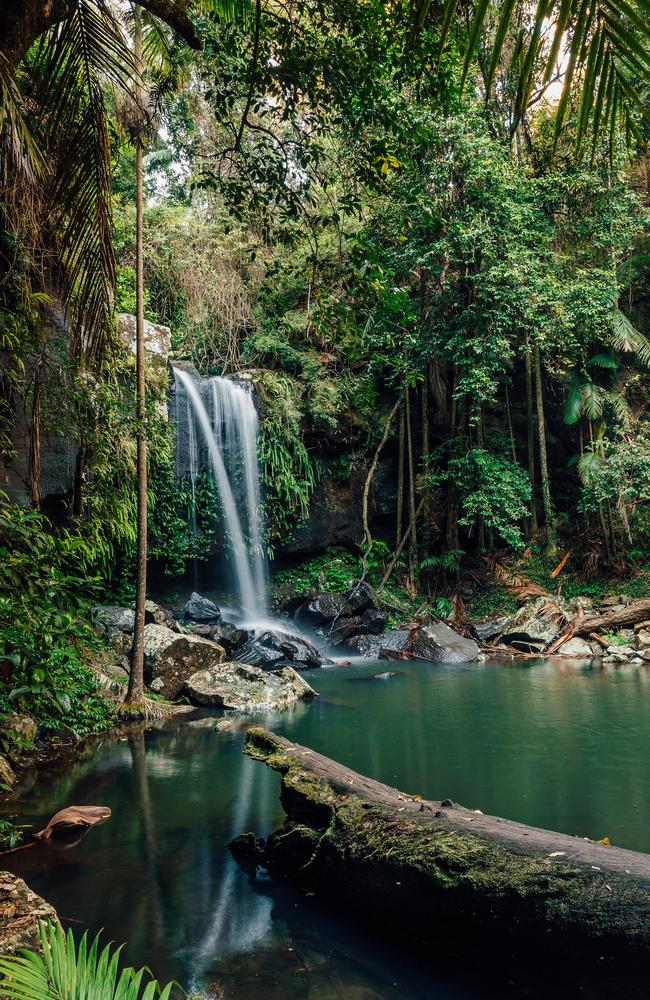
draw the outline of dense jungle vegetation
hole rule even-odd
[[[85,618],[95,599],[134,600],[137,559],[137,438],[143,435],[148,449],[149,561],[155,575],[182,576],[192,558],[210,559],[218,533],[214,485],[203,476],[196,495],[199,538],[188,530],[189,485],[175,476],[172,430],[165,415],[170,376],[164,363],[147,365],[146,412],[135,418],[136,370],[132,353],[115,334],[115,313],[137,313],[137,150],[143,154],[144,316],[171,328],[173,357],[191,361],[201,374],[253,372],[259,397],[268,547],[288,582],[344,584],[363,567],[373,581],[393,588],[393,609],[409,615],[426,602],[437,614],[462,613],[462,588],[468,577],[483,584],[472,611],[476,618],[507,605],[509,576],[557,587],[550,574],[566,555],[566,589],[602,588],[614,577],[625,578],[627,593],[647,594],[650,531],[649,318],[648,8],[632,0],[580,3],[450,2],[443,5],[323,2],[239,4],[86,0],[48,5],[31,1],[0,14],[0,260],[0,349],[2,353],[0,440],[5,484],[23,459],[27,503],[3,496],[0,526],[1,712],[30,705],[53,731],[65,723],[81,734],[109,724],[113,713],[86,666],[102,654]],[[360,525],[356,546],[287,570],[282,557],[324,480],[350,492]],[[57,433],[70,444],[75,472],[66,495],[48,495],[42,482],[49,444]],[[369,477],[375,459],[389,462],[389,481]],[[377,514],[383,492],[390,513]]]

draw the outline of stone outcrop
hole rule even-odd
[[[0,954],[5,955],[12,954],[22,948],[39,951],[40,947],[38,928],[39,921],[50,921],[58,924],[58,916],[53,907],[30,889],[22,879],[4,870],[0,875]]]
[[[216,604],[207,598],[202,596],[196,592],[193,592],[182,610],[182,616],[185,620],[200,623],[220,623],[222,619],[220,610]]]
[[[473,640],[460,635],[443,622],[435,622],[429,625],[418,628],[415,632],[411,646],[414,656],[437,663],[461,663],[475,661],[483,658],[479,647]]]
[[[197,705],[241,711],[279,711],[291,706],[299,700],[313,698],[317,694],[294,669],[288,666],[271,672],[247,664],[231,662],[196,672],[185,682],[185,691],[192,702]]]
[[[311,643],[302,637],[278,630],[267,630],[257,637],[250,639],[235,658],[239,662],[266,669],[274,669],[281,666],[293,666],[297,671],[320,667],[324,662],[328,662]]]
[[[193,674],[216,666],[224,661],[226,654],[222,646],[208,639],[193,635],[180,635],[161,625],[150,624],[145,626],[144,633],[145,672],[151,690],[173,700],[181,693],[187,679]]]

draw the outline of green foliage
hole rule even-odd
[[[88,663],[89,659],[98,649],[97,639],[85,616],[97,580],[87,575],[93,559],[92,543],[73,532],[62,530],[55,534],[45,519],[38,513],[25,511],[5,499],[0,508],[0,662],[9,668],[8,677],[0,683],[0,717],[21,709],[35,717],[45,731],[56,732],[64,723],[80,735],[100,731],[111,725],[113,710]]]
[[[484,588],[467,602],[467,610],[469,617],[473,620],[480,620],[507,614],[515,613],[519,606],[515,597],[508,593],[505,587],[494,585]]]
[[[270,372],[264,372],[258,385],[263,404],[260,439],[260,460],[262,464],[265,494],[264,498],[267,523],[267,540],[271,549],[278,539],[287,537],[295,524],[307,515],[309,498],[317,482],[318,470],[304,444],[301,426],[301,411],[298,404],[300,388],[287,377]]]
[[[6,850],[11,850],[22,842],[24,836],[23,831],[28,828],[28,824],[16,824],[11,819],[3,818],[0,821],[0,846]]]
[[[604,503],[615,512],[618,527],[630,546],[635,539],[647,552],[647,545],[650,540],[650,433],[643,429],[634,439],[626,435],[613,440],[603,439],[598,448],[587,452],[583,458],[582,490],[579,508],[585,511],[596,512]],[[588,474],[584,473],[584,458],[589,458]]]
[[[110,943],[100,950],[99,935],[89,944],[85,933],[77,947],[72,931],[65,932],[60,925],[55,925],[49,922],[38,924],[42,954],[23,949],[15,956],[0,958],[0,973],[3,977],[3,991],[14,1000],[53,1000],[57,997],[81,1000],[169,1000],[173,983],[161,988],[147,969],[136,970],[130,967],[120,970],[119,961],[122,948],[114,948]]]
[[[464,457],[450,461],[450,473],[461,487],[463,516],[459,520],[460,524],[470,525],[480,517],[488,528],[493,529],[505,543],[519,549],[524,545],[520,523],[528,513],[531,496],[530,482],[527,474],[522,468],[500,455],[496,455],[481,448],[473,448]]]

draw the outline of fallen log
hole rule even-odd
[[[245,753],[282,773],[281,801],[287,817],[283,826],[262,843],[249,833],[232,841],[232,852],[249,870],[261,865],[276,877],[285,878],[389,934],[438,955],[461,959],[482,969],[487,966],[524,979],[533,988],[560,975],[582,985],[588,976],[606,996],[616,996],[620,987],[627,997],[643,994],[650,955],[650,856],[481,814],[447,801],[425,801],[363,776],[311,750],[261,728],[251,728],[246,736]]]
[[[619,610],[601,614],[575,618],[570,624],[573,635],[581,635],[626,625],[632,625],[645,619],[650,615],[650,598],[631,603]]]

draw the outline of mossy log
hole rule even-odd
[[[449,801],[426,801],[369,779],[313,751],[258,727],[247,732],[245,752],[281,773],[281,802],[287,815],[284,826],[261,845],[250,835],[236,839],[231,848],[239,859],[250,849],[248,861],[265,867],[275,876],[286,878],[390,934],[439,955],[495,965],[509,978],[518,977],[538,985],[549,978],[583,985],[585,976],[598,981],[593,995],[632,994],[646,988],[650,955],[650,856],[473,812]]]

